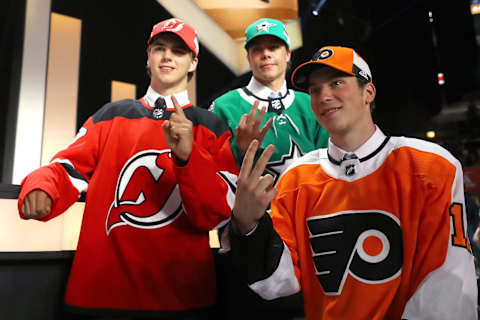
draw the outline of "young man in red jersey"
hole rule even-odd
[[[216,293],[214,263],[209,243],[209,230],[219,227],[229,219],[231,213],[230,196],[232,191],[221,176],[238,170],[230,148],[230,133],[225,123],[206,110],[192,106],[187,95],[187,84],[197,66],[199,47],[196,31],[185,22],[175,18],[156,23],[148,40],[147,68],[152,81],[144,97],[137,100],[128,99],[106,104],[85,122],[72,144],[55,155],[50,164],[40,168],[30,174],[23,180],[18,205],[22,217],[26,219],[50,220],[63,212],[86,192],[85,210],[78,244],[65,296],[66,310],[94,318],[123,319],[151,318],[160,319],[213,319],[212,308],[216,301]]]

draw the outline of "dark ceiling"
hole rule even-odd
[[[322,45],[341,45],[354,47],[367,61],[372,69],[374,82],[377,88],[376,108],[374,115],[377,123],[389,134],[404,135],[422,135],[431,125],[431,120],[450,105],[469,100],[479,83],[478,51],[475,36],[474,18],[470,13],[470,2],[466,0],[445,1],[415,0],[395,1],[313,0],[299,2],[304,40],[304,47],[295,52],[294,66],[307,58]],[[437,72],[444,72],[446,84],[440,88],[437,81]],[[312,15],[312,9],[320,2],[324,2],[318,16]],[[433,24],[429,20],[429,10],[433,16]]]

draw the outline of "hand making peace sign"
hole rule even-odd
[[[236,137],[239,147],[244,155],[251,142],[254,139],[258,140],[259,144],[261,144],[263,140],[265,135],[272,125],[273,123],[273,118],[269,119],[260,131],[259,129],[261,123],[266,112],[266,107],[262,108],[257,117],[256,115],[258,108],[259,102],[260,101],[256,100],[248,114],[243,114],[236,129]]]
[[[174,96],[172,94],[171,98],[176,111],[170,115],[170,119],[161,124],[165,134],[166,141],[174,155],[182,162],[187,162],[190,156],[193,146],[193,135],[192,122],[188,120],[182,108]]]

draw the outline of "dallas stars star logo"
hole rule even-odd
[[[274,180],[274,184],[275,186],[280,176],[288,167],[292,162],[303,155],[303,153],[299,147],[290,136],[290,149],[288,154],[282,155],[281,159],[276,161],[269,162],[266,167],[265,171],[269,173],[273,176]]]
[[[268,21],[264,20],[264,21],[256,25],[256,27],[257,33],[258,33],[263,30],[263,31],[268,32],[270,27],[275,26],[275,24],[273,23],[269,23]]]

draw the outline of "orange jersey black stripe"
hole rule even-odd
[[[294,163],[279,180],[279,193],[272,203],[271,215],[274,227],[286,246],[282,255],[290,257],[290,266],[278,258],[277,268],[260,280],[251,281],[250,287],[265,297],[271,298],[295,292],[295,286],[289,285],[286,291],[277,284],[283,279],[295,278],[304,294],[306,319],[476,319],[477,292],[473,258],[466,235],[466,225],[462,171],[459,162],[440,146],[421,140],[394,136],[381,146],[385,139],[379,128],[363,149],[368,154],[360,155],[354,164],[355,173],[350,175],[341,163],[330,161],[326,149],[311,152]],[[335,154],[331,144],[328,152]]]

